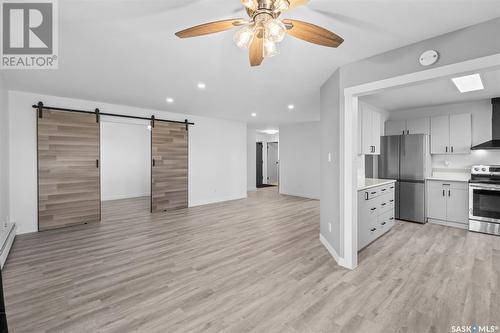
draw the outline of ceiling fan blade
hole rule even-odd
[[[259,66],[262,62],[264,58],[263,55],[263,44],[264,42],[262,33],[256,33],[251,44],[249,48],[249,57],[250,63],[252,67]]]
[[[343,38],[328,30],[310,23],[305,22],[296,20],[286,19],[282,21],[288,27],[287,33],[295,37],[311,43],[329,47],[337,47],[344,42]]]
[[[225,31],[233,28],[248,23],[243,19],[240,18],[236,19],[232,19],[224,20],[203,24],[186,29],[174,34],[180,38],[187,38],[200,36],[220,32]]]
[[[356,28],[369,30],[388,35],[396,35],[396,33],[387,29],[382,28],[380,25],[374,24],[363,20],[348,16],[320,9],[317,9],[310,5],[309,9],[325,16],[336,21],[337,22],[355,26]]]
[[[308,4],[310,0],[289,0],[290,5],[288,10],[292,10],[300,6],[303,6]]]

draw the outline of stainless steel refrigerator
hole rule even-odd
[[[425,198],[425,179],[431,175],[431,161],[429,139],[429,135],[419,134],[413,135],[381,136],[381,151],[378,161],[378,177],[384,179],[393,179],[397,180],[396,189],[396,218],[398,219],[422,223],[426,223]]]

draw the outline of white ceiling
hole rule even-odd
[[[245,15],[238,0],[85,0],[60,0],[60,57],[59,70],[47,71],[7,71],[3,73],[10,88],[19,90],[186,113],[240,120],[256,124],[275,125],[288,122],[319,120],[319,87],[337,67],[360,59],[500,16],[500,7],[497,0],[383,0],[312,0],[309,6],[296,9],[284,16],[312,22],[332,30],[344,38],[345,42],[338,50],[313,45],[288,36],[281,45],[281,54],[274,58],[265,60],[263,66],[256,68],[249,67],[247,54],[235,46],[232,40],[233,32],[226,32],[204,37],[182,40],[175,38],[174,32],[200,23]],[[200,91],[195,87],[200,80],[208,85],[206,91]],[[165,101],[166,96],[174,98],[176,103],[168,106]],[[291,102],[297,107],[289,112],[287,106]],[[249,116],[253,111],[258,114],[256,118]]]
[[[500,70],[493,70],[489,71],[483,71],[479,72],[485,89],[466,93],[460,93],[450,78],[445,78],[423,84],[388,90],[380,92],[376,94],[360,97],[363,101],[382,109],[390,112],[394,112],[416,108],[443,104],[456,103],[500,97]],[[463,73],[465,75],[472,73]]]

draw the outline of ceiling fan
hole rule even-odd
[[[344,40],[339,36],[334,33],[313,24],[297,20],[287,19],[280,20],[279,17],[282,13],[307,4],[310,0],[241,0],[251,20],[246,20],[241,18],[231,19],[207,23],[196,26],[177,32],[176,36],[183,38],[195,37],[225,31],[237,27],[242,27],[236,33],[234,37],[234,41],[239,48],[249,48],[249,58],[251,66],[259,66],[266,57],[272,57],[279,53],[277,44],[281,42],[287,33],[292,36],[315,44],[330,47],[338,47]]]

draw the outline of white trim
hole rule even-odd
[[[435,219],[428,218],[428,222],[434,224],[450,227],[469,230],[468,229],[468,224],[459,223],[457,222],[447,221]]]
[[[320,199],[319,195],[314,195],[306,193],[300,193],[285,191],[280,191],[279,193],[282,195],[286,195],[291,196],[305,198],[307,199],[320,200]]]
[[[344,259],[340,257],[337,253],[322,234],[320,232],[319,239],[320,241],[323,245],[328,251],[340,266],[345,266],[345,264]]]
[[[102,201],[110,201],[127,199],[145,197],[150,197],[150,193],[144,193],[140,194],[132,194],[116,195],[112,195],[105,197],[102,198]]]
[[[200,206],[217,203],[229,201],[245,199],[248,197],[246,191],[245,194],[232,196],[216,198],[206,200],[202,200],[193,202],[189,202],[188,208],[189,207],[193,207]]]
[[[353,172],[354,161],[358,152],[356,148],[357,138],[358,97],[367,94],[371,94],[388,88],[408,86],[414,84],[451,76],[486,69],[493,69],[500,68],[500,53],[483,57],[412,73],[350,87],[344,89],[344,107],[341,111],[340,118],[340,170],[341,192],[340,221],[344,222],[340,227],[340,231],[343,236],[342,243],[345,267],[353,269],[357,266],[357,200],[355,193],[357,186],[357,175]]]

